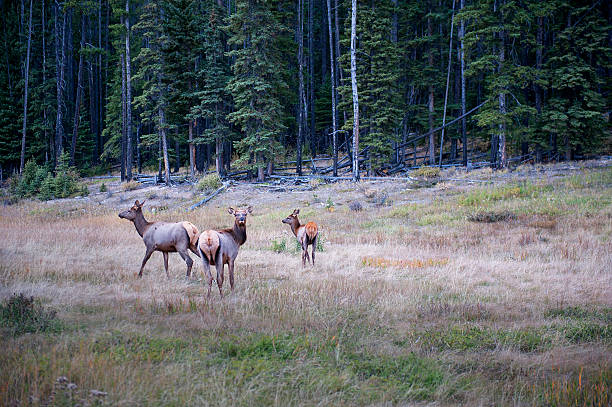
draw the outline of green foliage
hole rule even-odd
[[[271,250],[277,253],[281,253],[287,251],[287,246],[286,239],[282,238],[283,239],[273,239],[271,242],[270,250]]]
[[[100,186],[99,192],[106,192],[108,190],[105,184],[106,183],[102,183]]]
[[[215,174],[209,174],[201,177],[197,184],[197,189],[200,191],[209,192],[213,191],[217,189],[222,186],[221,180],[218,174],[214,173]]]
[[[86,186],[79,181],[79,176],[75,168],[67,164],[69,158],[66,152],[58,162],[55,177],[48,171],[45,166],[39,166],[32,160],[28,161],[25,166],[21,176],[12,181],[10,191],[19,198],[36,197],[42,200],[47,200],[55,198],[64,198],[79,195],[84,196],[88,195],[88,190]]]
[[[525,182],[523,183],[513,184],[477,190],[468,193],[460,197],[458,201],[460,205],[467,206],[482,206],[490,204],[497,201],[524,198],[535,198],[546,192],[550,192],[554,189],[552,185],[541,185]]]
[[[229,30],[231,35],[227,42],[236,47],[227,54],[234,60],[232,67],[233,76],[228,83],[227,88],[234,100],[235,110],[228,115],[228,120],[242,129],[243,137],[236,146],[243,155],[242,162],[251,168],[263,168],[267,160],[271,160],[279,149],[278,138],[285,126],[277,120],[284,115],[280,101],[282,92],[287,85],[282,75],[278,74],[279,70],[286,65],[286,60],[281,53],[280,44],[273,33],[284,33],[286,29],[273,11],[273,4],[266,2],[241,0],[236,3],[236,11],[229,19]],[[247,161],[251,154],[253,159],[249,165]]]
[[[3,302],[0,306],[0,327],[7,328],[12,336],[18,336],[27,333],[52,332],[56,333],[61,331],[63,327],[61,321],[56,318],[56,311],[47,309],[32,297],[28,297],[23,294],[18,295],[14,294]]]
[[[440,176],[440,168],[436,167],[432,167],[422,166],[415,170],[412,174],[416,176],[427,178],[436,178]]]

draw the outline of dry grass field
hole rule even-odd
[[[609,406],[612,402],[612,174],[611,168],[560,173],[546,172],[537,177],[508,174],[497,178],[489,173],[443,174],[446,180],[423,188],[402,182],[316,184],[296,192],[239,184],[193,213],[183,209],[196,198],[187,195],[176,201],[166,192],[116,191],[115,201],[101,202],[113,194],[93,194],[90,199],[20,203],[0,208],[0,338],[0,406],[78,405],[149,406],[260,405],[332,405]],[[252,204],[255,212],[248,219],[248,239],[237,257],[236,290],[230,294],[227,273],[223,301],[216,290],[207,301],[198,258],[190,280],[185,279],[186,266],[177,254],[170,254],[170,281],[164,276],[162,254],[154,253],[141,280],[136,277],[145,248],[133,225],[116,215],[139,198],[148,198],[156,212],[144,211],[148,220],[189,220],[202,229],[230,226],[233,221],[225,207]],[[303,269],[295,240],[281,220],[300,206],[300,219],[319,223],[323,242],[316,266]],[[7,305],[13,293],[35,297],[31,310],[43,323],[31,333],[21,333]],[[348,206],[358,200],[364,210],[352,211]]]

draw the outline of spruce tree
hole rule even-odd
[[[243,163],[251,154],[254,158],[250,167],[256,170],[258,180],[263,181],[266,161],[272,161],[279,149],[278,138],[285,126],[277,119],[282,116],[282,107],[280,101],[280,92],[286,85],[278,71],[285,65],[276,35],[284,29],[272,10],[276,3],[260,0],[241,0],[236,2],[236,12],[230,18],[229,30],[230,34],[229,43],[236,47],[227,54],[235,60],[232,66],[233,76],[226,87],[233,97],[235,110],[227,116],[230,121],[241,128],[243,135],[237,146],[243,155]]]

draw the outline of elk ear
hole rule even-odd
[[[252,212],[252,206],[249,205],[247,208],[247,211],[250,215]]]
[[[300,210],[299,208],[298,208],[294,210],[293,214],[295,215],[299,214]]]
[[[228,209],[228,213],[232,215],[236,214],[235,213],[235,212],[234,208],[230,207]]]
[[[140,206],[139,200],[136,200],[134,204],[136,206]]]
[[[141,201],[143,202],[139,204],[139,207],[142,207],[144,205],[145,201]]]

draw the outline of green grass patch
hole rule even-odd
[[[95,354],[109,358],[118,363],[130,361],[162,362],[162,361],[182,359],[185,355],[195,352],[191,348],[190,343],[185,339],[173,337],[153,337],[149,336],[124,334],[118,331],[114,331],[104,337],[96,339],[91,346],[91,351]]]
[[[479,189],[469,192],[459,198],[458,203],[463,206],[472,207],[477,207],[486,206],[499,201],[515,199],[536,198],[543,193],[549,193],[553,191],[553,185],[543,185],[526,182],[521,183],[505,185]]]
[[[45,307],[32,297],[28,297],[22,294],[11,296],[0,305],[0,327],[5,328],[11,336],[18,336],[27,333],[41,333],[45,332],[54,333],[58,333],[63,330],[64,324],[56,316],[56,311]]]
[[[598,170],[581,171],[581,173],[569,176],[564,179],[564,183],[566,187],[574,189],[584,189],[598,187],[608,187],[612,186],[612,168],[607,168],[607,169],[598,171]]]
[[[514,348],[522,352],[533,352],[542,351],[550,348],[552,341],[539,330],[534,328],[527,328],[515,330],[493,329],[484,327],[472,326],[453,326],[447,329],[422,331],[414,333],[408,341],[419,343],[426,348],[434,348],[440,350],[475,351],[476,350],[492,350],[502,347]]]
[[[571,307],[559,308],[553,308],[544,312],[544,318],[564,318],[581,320],[590,319],[599,320],[608,324],[612,324],[612,308],[606,307],[598,309],[587,309],[580,306],[569,306]]]
[[[406,356],[393,357],[387,356],[376,356],[368,354],[353,354],[349,356],[349,365],[360,380],[365,381],[374,389],[384,390],[394,402],[409,399],[425,400],[432,399],[435,393],[445,380],[444,372],[440,364],[432,359],[421,357],[412,353]]]

